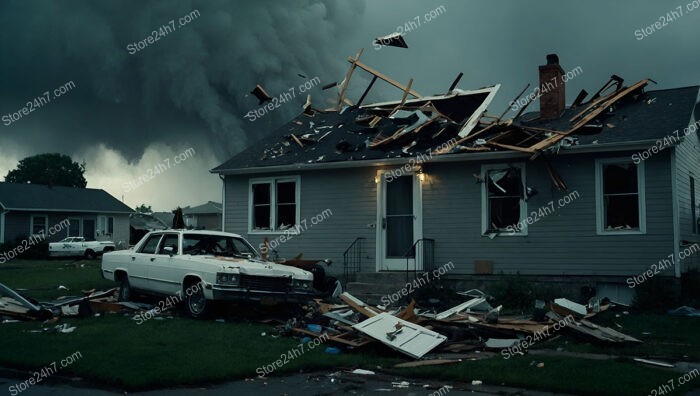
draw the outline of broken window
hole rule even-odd
[[[503,231],[507,230],[509,226],[514,226],[518,224],[524,211],[523,190],[523,173],[521,168],[515,167],[507,167],[509,168],[488,169],[485,174],[485,178],[488,209],[486,218],[488,222],[485,226],[485,233]]]
[[[276,226],[279,231],[290,227],[296,224],[296,183],[292,181],[288,182],[277,182],[277,219]]]
[[[297,180],[281,179],[273,179],[264,181],[257,181],[252,184],[251,231],[282,231],[298,224],[297,211],[297,190],[298,184]]]
[[[637,165],[625,162],[626,163],[606,163],[602,164],[603,208],[603,229],[607,231],[622,230],[640,230],[640,191]]]
[[[271,183],[258,183],[252,185],[253,203],[253,230],[271,230]]]

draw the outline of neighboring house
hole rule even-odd
[[[590,101],[572,108],[565,105],[565,84],[561,81],[540,97],[540,113],[526,113],[513,121],[513,125],[494,123],[495,117],[484,117],[467,140],[462,132],[470,111],[481,117],[483,109],[477,105],[489,102],[478,90],[457,103],[464,91],[455,91],[447,95],[378,104],[344,107],[343,111],[308,111],[211,171],[224,177],[224,230],[245,235],[258,249],[266,237],[284,258],[304,252],[304,258],[329,258],[340,264],[333,269],[367,272],[396,272],[429,269],[453,262],[449,277],[488,279],[480,274],[518,273],[544,280],[569,282],[572,290],[591,285],[612,298],[630,299],[629,277],[642,274],[664,259],[674,258],[676,263],[660,274],[677,278],[700,263],[700,251],[692,254],[699,240],[697,186],[700,175],[700,143],[693,127],[685,138],[683,131],[700,119],[699,86],[651,91],[638,88],[622,96],[566,139],[540,150],[527,152],[521,147],[560,135],[572,125],[571,117],[590,106]],[[539,68],[541,83],[565,75],[556,58]],[[416,243],[420,253],[414,258],[410,248]],[[448,147],[439,156],[435,149]],[[517,125],[518,134],[507,132]],[[621,82],[615,92],[624,93]],[[329,208],[333,215],[320,215]],[[593,103],[608,103],[594,97]],[[601,97],[615,98],[606,91]]]
[[[189,228],[197,229],[218,230],[222,230],[222,204],[216,202],[208,201],[207,203],[192,207],[189,206],[182,208],[185,225]]]
[[[130,230],[129,245],[135,245],[146,234],[151,231],[162,230],[170,228],[171,223],[167,224],[153,214],[134,212],[129,216]]]
[[[83,237],[87,240],[110,240],[116,243],[118,249],[127,247],[129,239],[129,214],[133,212],[129,207],[103,190],[99,189],[81,188],[0,182],[0,243],[8,242],[38,234],[45,234],[47,241],[52,242],[74,236]]]
[[[151,215],[170,228],[171,228],[173,224],[174,214],[173,212],[155,212],[151,214]]]

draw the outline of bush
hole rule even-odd
[[[515,309],[520,310],[530,310],[533,306],[536,298],[533,286],[529,281],[518,273],[515,275],[500,275],[500,279],[489,286],[488,291],[495,299],[495,304],[500,305],[509,310]]]
[[[696,307],[696,308],[700,306],[700,273],[697,269],[693,269],[683,274],[681,279],[682,301],[683,305],[686,305]]]
[[[636,294],[633,302],[633,306],[638,309],[643,311],[662,312],[679,306],[680,302],[678,290],[675,283],[667,277],[654,277],[648,279],[635,287]]]
[[[44,241],[39,241],[35,238],[30,238],[26,236],[18,236],[14,241],[5,243],[0,246],[0,257],[1,257],[8,261],[14,258],[42,260],[48,258],[48,242]]]

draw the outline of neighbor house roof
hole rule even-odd
[[[50,187],[43,185],[0,182],[0,204],[4,209],[11,210],[45,211],[80,212],[109,213],[133,213],[132,209],[122,202],[118,200],[102,189],[80,188],[57,186]]]
[[[130,227],[139,230],[148,230],[146,231],[167,229],[170,227],[165,223],[156,217],[152,214],[141,213],[135,212],[130,215]]]
[[[209,201],[207,203],[200,205],[192,207],[188,206],[182,209],[183,215],[209,214],[222,214],[222,206],[220,203]]]

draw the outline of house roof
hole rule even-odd
[[[208,214],[222,214],[222,207],[221,203],[213,202],[214,201],[209,201],[201,205],[190,207],[188,206],[182,209],[183,215]]]
[[[133,213],[132,209],[102,189],[79,188],[58,186],[49,187],[44,185],[0,182],[0,204],[4,209],[11,210],[46,211],[79,212],[110,213]]]
[[[169,226],[173,225],[174,213],[170,212],[155,212],[151,214],[151,215],[156,218],[161,222]]]
[[[543,142],[545,150],[551,146],[588,145],[594,150],[604,144],[641,143],[659,139],[687,127],[697,106],[698,86],[661,90],[643,91],[649,80],[643,80],[626,90],[620,85],[618,90],[600,99],[606,106],[605,111],[592,100],[575,108],[569,107],[557,120],[540,120],[538,112],[527,113],[514,120],[501,121],[482,139],[462,139],[466,117],[453,115],[458,107],[463,115],[476,108],[467,101],[445,101],[454,91],[447,95],[431,97],[440,99],[447,105],[426,107],[424,102],[413,104],[421,98],[406,101],[347,107],[340,111],[325,111],[315,110],[301,114],[211,171],[215,173],[237,172],[243,173],[290,166],[318,165],[323,166],[352,166],[354,162],[383,163],[424,154],[429,148],[433,154],[438,147],[450,146],[443,154],[460,154],[449,157],[458,159],[479,152],[527,153],[527,146],[514,150],[515,141],[528,140],[528,136],[534,137],[529,143],[547,141],[554,131],[571,132],[568,142]],[[593,118],[583,127],[569,120],[583,110]],[[485,118],[475,130],[482,129],[494,122]],[[376,115],[379,122],[373,127],[366,124]],[[389,115],[386,110],[401,108]],[[530,128],[541,128],[550,132],[536,131]],[[499,145],[499,139],[511,148]],[[603,128],[590,128],[601,123]]]
[[[170,226],[159,219],[152,214],[141,213],[135,212],[130,215],[130,227],[131,227],[137,230],[160,230],[169,228]]]
[[[613,112],[604,112],[597,120],[603,127],[602,132],[589,135],[577,133],[578,144],[598,144],[653,140],[660,139],[673,134],[674,130],[679,130],[680,136],[683,136],[683,129],[687,127],[693,114],[700,115],[700,103],[696,103],[700,86],[692,86],[680,88],[649,91],[636,101],[621,102]],[[562,116],[555,120],[540,120],[538,112],[529,113],[521,117],[518,121],[523,125],[547,129],[564,130],[568,129],[568,120],[580,111],[582,106],[576,108],[567,108]]]

